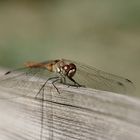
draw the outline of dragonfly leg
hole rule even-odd
[[[52,84],[59,94],[61,93],[59,91],[55,84],[57,81],[61,80],[63,79],[58,77],[57,79],[52,82]]]
[[[83,87],[85,86],[81,85],[77,82],[71,77],[67,77],[75,84],[73,85],[68,85],[70,86]]]
[[[40,93],[43,88],[44,88],[48,81],[53,80],[51,79],[55,79],[58,78],[56,79],[60,78],[58,76],[56,77],[51,77],[45,81],[45,82],[41,87],[35,97],[36,99],[37,97]]]

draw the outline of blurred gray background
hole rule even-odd
[[[129,78],[135,83],[136,91],[133,95],[136,96],[140,96],[139,92],[140,90],[140,41],[140,0],[107,0],[105,1],[93,0],[27,0],[7,1],[1,0],[0,3],[0,63],[1,67],[9,67],[13,68],[20,67],[27,61],[42,61],[50,59],[63,58],[75,60],[85,63],[107,72]]]

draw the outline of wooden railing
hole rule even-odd
[[[25,90],[10,88],[0,87],[0,140],[140,140],[140,100],[136,98],[109,92],[102,91],[86,88],[82,88],[68,87],[64,85],[58,85],[58,88],[61,94],[58,93],[51,85],[47,85],[37,98],[34,97],[38,89],[35,86],[25,91],[29,93],[29,94],[25,96],[17,96],[20,95],[24,95]],[[10,97],[12,93],[13,98]]]

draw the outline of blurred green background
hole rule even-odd
[[[20,67],[27,61],[42,61],[50,59],[63,58],[75,60],[88,64],[102,70],[129,78],[135,83],[136,91],[133,95],[136,96],[140,96],[139,92],[140,90],[140,26],[140,0],[108,0],[104,1],[94,0],[23,0],[8,1],[1,0],[0,3],[0,63],[1,67]]]

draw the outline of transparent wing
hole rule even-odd
[[[135,88],[133,83],[129,80],[125,78],[115,75],[108,73],[105,72],[89,66],[78,62],[69,60],[64,60],[75,64],[77,67],[77,71],[75,75],[74,74],[74,78],[79,84],[84,85],[87,87],[108,91],[119,93],[128,94],[133,92]]]
[[[128,93],[132,93],[134,89],[134,87],[133,83],[129,80],[125,78],[111,74],[105,72],[89,66],[75,61],[67,60],[63,59],[63,61],[65,61],[69,63],[73,63],[76,65],[77,69],[77,71],[75,75],[74,74],[74,79],[81,85],[83,85],[87,87],[103,90],[108,91],[127,94]],[[47,69],[41,68],[25,68],[18,71],[13,71],[10,73],[1,77],[0,78],[0,86],[2,87],[6,87],[8,90],[12,88],[12,90],[8,93],[12,93],[11,94],[7,96],[10,98],[12,98],[20,96],[30,96],[30,95],[33,91],[35,96],[36,94],[47,79],[57,74],[49,72]],[[43,63],[47,63],[51,61],[45,61],[47,62],[43,62]],[[12,94],[13,89],[15,89],[14,94],[13,92]],[[0,98],[1,100],[1,96]]]
[[[24,96],[31,96],[31,92],[34,92],[34,96],[37,92],[37,90],[39,90],[44,82],[45,81],[48,79],[49,75],[51,75],[49,71],[47,69],[39,68],[23,68],[22,70],[18,71],[13,71],[10,73],[6,75],[1,76],[0,79],[0,86],[6,88],[8,90],[10,90],[8,97],[0,97],[0,99],[13,98]],[[13,92],[14,90],[14,94]]]

